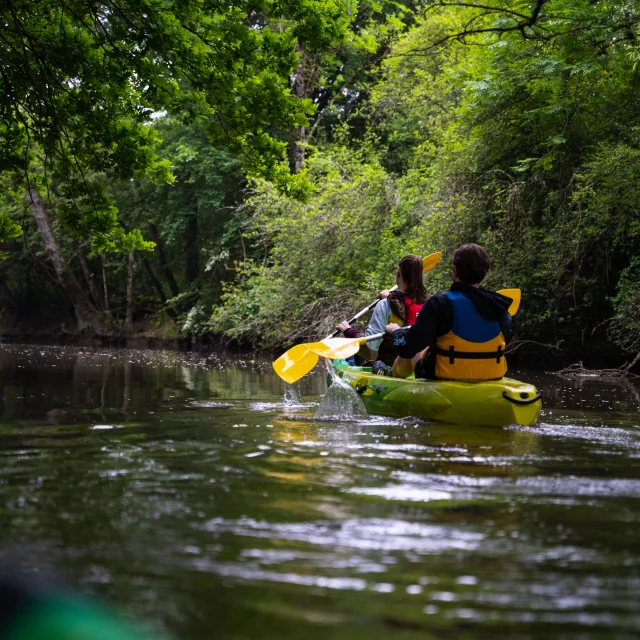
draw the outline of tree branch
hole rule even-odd
[[[531,344],[550,349],[558,351],[561,351],[561,346],[562,340],[560,340],[554,344],[544,343],[533,340],[517,340],[509,342],[508,347],[505,352],[507,354],[513,353],[522,346],[526,344]]]
[[[467,44],[466,39],[471,36],[493,33],[498,34],[520,31],[523,38],[530,39],[526,29],[533,29],[541,16],[542,9],[548,0],[537,0],[530,16],[505,8],[468,2],[445,2],[441,0],[438,4],[432,5],[431,9],[439,8],[460,7],[480,10],[485,12],[471,18],[463,30],[445,36],[426,47],[412,49],[409,55],[415,52],[426,53],[456,40],[462,44]],[[478,20],[492,14],[505,14],[513,18],[520,19],[512,25],[477,28],[471,28],[472,24]],[[536,37],[542,38],[542,34]]]

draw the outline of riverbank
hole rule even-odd
[[[195,337],[181,334],[175,324],[170,321],[163,322],[150,321],[136,323],[134,334],[129,336],[120,335],[100,336],[87,331],[81,332],[71,327],[70,323],[46,324],[40,328],[28,325],[0,325],[0,343],[11,344],[27,344],[83,346],[98,348],[162,349],[208,353],[254,353],[276,357],[294,345],[283,345],[275,349],[256,348],[250,344],[228,339],[225,335],[207,334]],[[617,345],[603,341],[587,341],[579,348],[563,349],[525,340],[513,342],[513,352],[508,352],[509,366],[536,369],[558,370],[578,362],[591,369],[623,367],[634,359],[635,354],[623,352]],[[633,372],[640,370],[640,365],[636,365]]]
[[[170,320],[160,322],[156,319],[139,321],[134,324],[134,332],[130,335],[125,335],[116,328],[112,335],[98,335],[89,330],[79,331],[73,318],[63,321],[44,320],[39,325],[36,319],[28,319],[24,322],[0,322],[0,343],[11,344],[40,344],[45,345],[107,347],[141,349],[164,349],[186,351],[190,350],[215,352],[227,349],[230,345],[226,344],[223,337],[210,335],[196,338],[181,334],[175,323]],[[231,351],[250,351],[249,346],[243,349],[236,345],[231,345]]]

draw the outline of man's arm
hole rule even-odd
[[[512,321],[512,316],[506,311],[502,317],[499,322],[501,331],[505,336],[511,327]]]

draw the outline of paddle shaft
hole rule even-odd
[[[369,336],[365,336],[364,339],[360,338],[361,343],[365,343],[371,341],[373,341],[384,338],[387,334],[384,332],[380,332],[382,333],[374,334]]]
[[[378,298],[363,309],[350,319],[347,321],[350,325],[368,312],[368,311],[372,309],[380,302],[380,298]],[[333,333],[326,337],[325,339],[334,338],[340,334],[340,330],[336,329]],[[397,288],[397,284],[388,291],[395,291]]]

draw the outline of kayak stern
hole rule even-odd
[[[535,386],[508,378],[472,383],[459,381],[403,379],[374,375],[368,367],[352,367],[343,361],[334,361],[334,370],[343,380],[358,392],[366,408],[370,413],[397,417],[412,416],[458,424],[497,426],[516,425],[529,426],[535,423],[542,406],[541,397]]]

